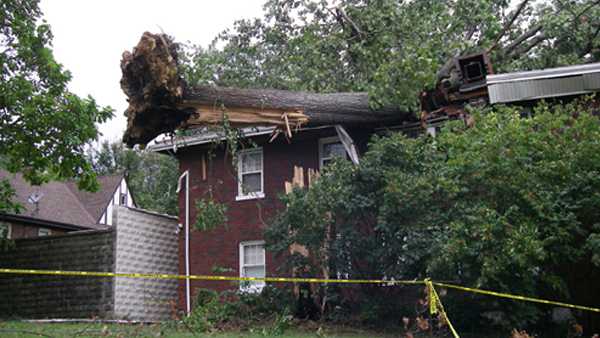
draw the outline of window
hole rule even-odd
[[[346,157],[346,150],[344,146],[338,137],[331,137],[327,138],[323,138],[319,140],[319,165],[322,170],[330,161],[337,157]]]
[[[256,198],[264,198],[263,185],[263,153],[261,148],[241,151],[238,158],[238,194],[235,200],[242,200]]]
[[[39,228],[38,231],[38,235],[39,237],[50,236],[51,234],[51,230],[46,228]]]
[[[436,137],[437,132],[437,128],[434,126],[430,126],[432,127],[427,127],[426,132],[429,136],[434,137]]]
[[[128,206],[127,205],[127,194],[125,193],[121,193],[120,196],[120,205]]]
[[[254,241],[250,242],[246,242],[240,243],[240,277],[254,277],[263,278],[266,276],[265,263],[265,256],[264,241]],[[241,282],[241,290],[251,292],[260,292],[265,285],[265,281],[253,281],[249,282]]]
[[[0,223],[0,239],[6,238],[4,239],[10,239],[11,237],[11,225],[6,223]]]

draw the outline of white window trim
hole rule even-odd
[[[324,166],[323,164],[324,160],[329,160],[333,158],[334,157],[328,158],[323,158],[324,149],[324,145],[332,143],[339,143],[343,144],[338,136],[331,136],[333,137],[320,138],[319,141],[319,169],[322,170]],[[347,152],[346,155],[347,157]]]
[[[254,241],[248,241],[240,242],[239,247],[239,273],[240,277],[244,277],[244,266],[264,266],[265,275],[266,277],[266,252],[264,246],[266,241],[262,240],[256,240]],[[244,265],[244,247],[251,245],[263,245],[263,264],[259,265]],[[251,285],[246,282],[240,282],[240,290],[246,292],[253,293],[257,293],[262,291],[266,284],[263,280],[262,282],[254,282],[257,284]]]
[[[263,198],[265,197],[264,190],[264,155],[262,147],[258,147],[260,148],[256,148],[245,150],[239,152],[237,167],[238,177],[238,193],[237,191],[236,201],[240,201],[247,200]],[[251,154],[254,153],[261,153],[261,170],[259,171],[248,172],[244,174],[260,173],[261,179],[261,188],[259,192],[255,192],[245,195],[242,194],[242,159],[241,161],[242,156],[247,154]]]
[[[39,228],[38,229],[38,237],[42,237],[51,236],[52,234],[52,233],[51,229],[41,227]],[[47,231],[47,234],[45,235],[40,234],[44,231]]]
[[[7,227],[6,239],[11,239],[12,231],[12,225],[9,223],[3,223],[2,225],[8,226]]]

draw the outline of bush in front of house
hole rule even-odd
[[[231,290],[220,292],[207,289],[197,289],[192,313],[183,320],[186,326],[197,332],[212,332],[232,329],[237,330],[261,330],[270,335],[278,335],[283,333],[289,326],[292,316],[292,298],[288,289],[275,287],[268,285],[259,293],[252,293],[236,290]]]
[[[281,198],[288,208],[271,221],[267,231],[267,248],[283,257],[289,274],[293,269],[320,276],[325,268],[330,276],[354,279],[421,279],[429,277],[462,285],[593,306],[598,303],[597,284],[600,279],[600,150],[600,122],[591,102],[583,100],[567,104],[541,104],[534,109],[533,117],[523,118],[519,107],[499,106],[469,111],[475,123],[469,127],[462,121],[448,122],[434,139],[426,135],[411,139],[398,133],[374,137],[358,167],[346,161],[335,161],[309,189],[297,189]],[[490,326],[489,313],[503,327],[535,328],[548,325],[552,307],[474,295],[451,290],[442,300],[459,327]],[[325,313],[344,313],[371,321],[400,321],[401,315],[385,295],[388,291],[368,285],[322,289],[321,296],[327,303],[323,307]],[[287,254],[292,243],[304,245],[311,253],[310,259]],[[361,306],[379,297],[387,301],[376,306]],[[592,327],[595,322],[589,320],[584,326]],[[390,316],[392,310],[400,315]]]

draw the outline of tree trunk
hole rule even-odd
[[[120,85],[128,98],[129,106],[125,113],[128,118],[128,125],[123,140],[130,146],[147,143],[160,134],[196,125],[220,125],[226,118],[231,125],[237,127],[262,125],[279,127],[288,132],[299,127],[338,124],[366,124],[381,125],[391,122],[398,122],[414,118],[413,114],[389,107],[374,109],[370,108],[368,94],[363,92],[322,94],[281,90],[225,88],[204,86],[188,87],[178,73],[177,54],[177,47],[168,36],[145,33],[133,53],[125,52],[121,64],[123,74]]]

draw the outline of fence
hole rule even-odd
[[[108,273],[146,272],[173,274],[178,272],[176,222],[175,218],[115,205],[113,216],[114,227],[108,230],[75,232],[63,235],[28,239],[17,239],[12,249],[0,253],[0,264],[3,268],[84,271],[94,271]],[[34,276],[12,275],[1,275],[0,280],[0,317],[39,318],[85,318],[124,319],[142,321],[157,321],[170,318],[172,301],[177,299],[177,280],[146,280],[100,276],[85,278],[72,278],[68,276],[58,276],[38,275]]]

